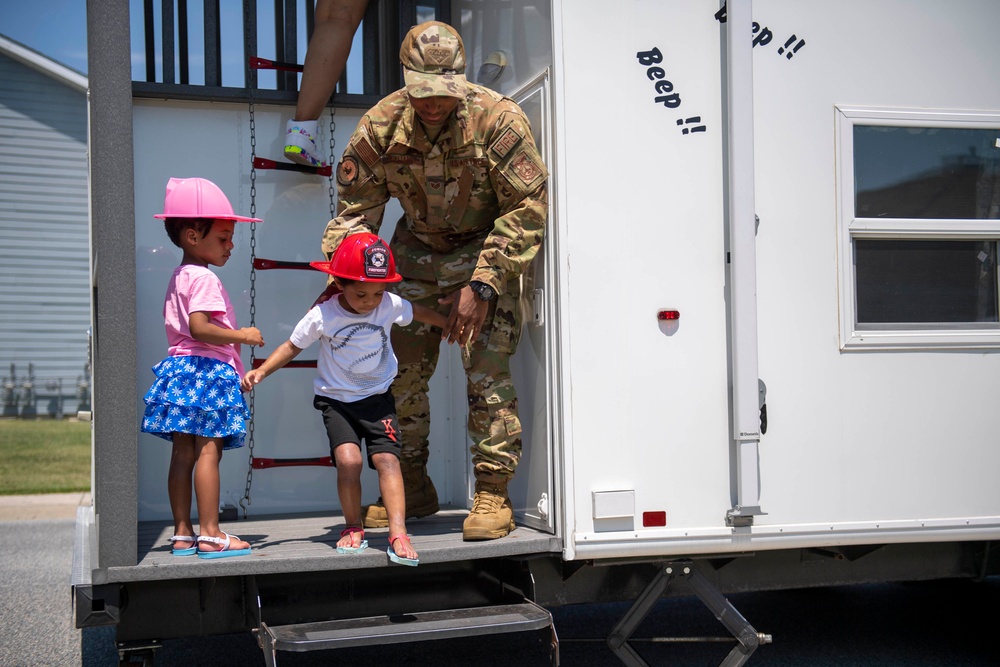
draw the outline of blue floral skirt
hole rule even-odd
[[[152,367],[156,379],[144,398],[146,405],[141,430],[170,441],[174,432],[223,438],[223,448],[227,450],[243,446],[249,411],[240,389],[240,379],[234,368],[226,363],[202,356],[170,356]]]

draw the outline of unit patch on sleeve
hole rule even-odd
[[[490,147],[493,152],[497,155],[499,159],[503,159],[522,139],[522,138],[513,127],[508,127],[494,143]]]
[[[510,162],[510,168],[516,175],[526,186],[530,186],[542,175],[543,171],[532,159],[526,151],[522,151]]]
[[[338,166],[337,173],[337,181],[339,185],[347,187],[353,184],[357,179],[359,172],[358,164],[354,157],[350,156],[345,156]]]

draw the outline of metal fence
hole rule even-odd
[[[82,374],[73,379],[56,377],[37,377],[34,372],[34,364],[28,364],[26,373],[19,374],[16,364],[10,363],[9,374],[0,378],[0,417],[7,418],[33,419],[45,417],[62,420],[67,414],[74,415],[91,410],[91,380],[89,366],[85,366]]]

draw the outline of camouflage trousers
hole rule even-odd
[[[508,293],[492,303],[480,336],[461,351],[466,376],[468,403],[468,431],[476,480],[492,483],[506,483],[513,476],[521,454],[521,427],[517,411],[517,399],[509,368],[509,361],[519,337],[520,319],[517,309],[517,294]],[[397,417],[401,436],[401,465],[405,467],[424,467],[429,455],[430,412],[428,395],[429,381],[437,365],[441,343],[441,331],[415,322],[406,327],[393,327],[391,332],[393,348],[399,364],[392,390],[396,400]],[[446,295],[436,284],[404,279],[393,291],[412,302],[447,314],[450,305],[440,305],[437,300]]]

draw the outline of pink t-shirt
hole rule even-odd
[[[209,268],[193,265],[181,265],[173,272],[168,286],[163,310],[168,346],[168,356],[201,356],[219,360],[232,366],[241,378],[244,374],[244,369],[240,356],[240,344],[213,344],[199,341],[192,337],[190,330],[190,314],[194,312],[209,312],[211,323],[222,328],[237,330],[238,326],[233,306],[222,283]]]

